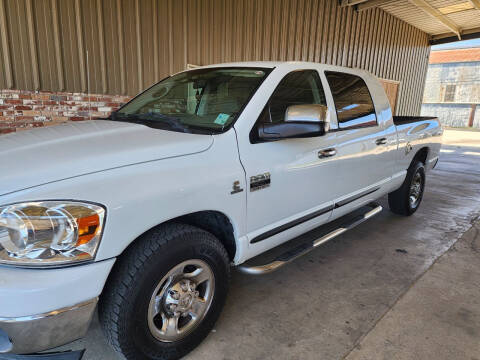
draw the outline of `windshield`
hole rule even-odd
[[[141,123],[149,126],[175,131],[201,133],[219,133],[225,131],[236,120],[243,108],[267,75],[271,69],[257,68],[212,68],[192,70],[169,77],[148,89],[111,115],[113,120],[135,122]]]

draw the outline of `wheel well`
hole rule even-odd
[[[201,211],[181,216],[168,221],[171,222],[179,222],[184,223],[198,227],[213,234],[213,235],[217,237],[224,246],[229,256],[230,260],[234,259],[236,252],[236,244],[233,227],[228,217],[222,213],[217,211]]]
[[[427,158],[428,157],[429,149],[428,147],[424,147],[419,150],[418,150],[413,159],[411,163],[411,165],[415,163],[417,161],[421,161],[425,166]]]

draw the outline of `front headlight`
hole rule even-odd
[[[43,201],[15,204],[0,207],[0,264],[8,264],[24,266],[45,266],[67,264],[74,262],[93,260],[100,241],[105,215],[105,209],[97,205],[86,203],[70,201]]]

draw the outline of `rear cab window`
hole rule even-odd
[[[378,124],[374,104],[367,85],[361,77],[347,73],[330,71],[326,71],[325,74],[330,87],[336,110],[339,130],[376,126]]]

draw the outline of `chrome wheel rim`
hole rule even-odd
[[[418,205],[421,197],[422,189],[422,184],[423,180],[421,175],[418,171],[414,176],[410,187],[409,195],[409,199],[410,207],[415,209]]]
[[[149,328],[153,336],[158,340],[164,342],[170,342],[177,341],[185,337],[199,325],[207,313],[212,303],[214,292],[214,275],[209,265],[204,261],[197,259],[193,259],[182,262],[173,268],[164,276],[155,289],[152,295],[149,306],[148,315],[148,322]]]

